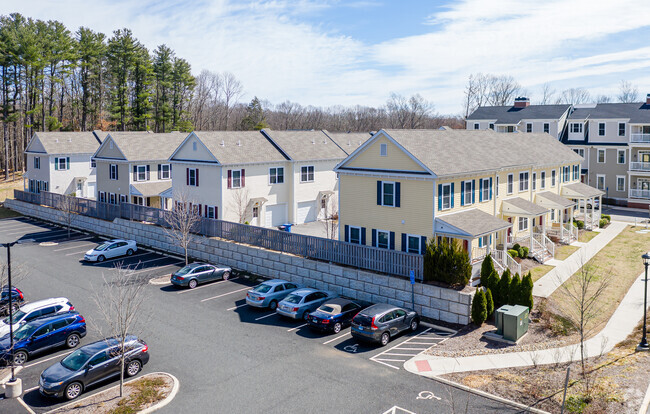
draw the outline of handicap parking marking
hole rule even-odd
[[[247,287],[233,291],[224,293],[219,295],[204,299],[201,300],[201,302],[204,302],[222,297],[239,292],[241,292],[245,290],[251,290],[249,289],[256,287],[254,286],[250,287]]]
[[[177,292],[177,294],[181,294],[185,293],[194,292],[203,288],[204,288],[217,285],[239,279],[239,277],[233,277],[235,278],[230,278],[227,280],[223,280],[211,283],[204,284],[203,286],[199,286],[193,289],[186,288],[188,289],[184,290]]]
[[[399,370],[402,365],[408,360],[424,352],[428,349],[441,343],[454,334],[447,332],[434,331],[433,328],[428,328],[416,335],[412,336],[388,349],[381,352],[369,358],[370,360],[390,367]]]

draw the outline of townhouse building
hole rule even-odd
[[[42,191],[47,191],[60,194],[73,194],[78,197],[95,198],[96,186],[96,170],[95,165],[91,158],[100,145],[104,134],[100,131],[90,131],[88,132],[35,132],[28,144],[25,151],[27,171],[24,177],[24,190],[35,193]]]
[[[332,168],[348,155],[325,131],[276,131],[264,129],[260,131],[196,131],[190,134],[170,157],[169,162],[176,166],[172,175],[173,191],[166,194],[175,200],[186,199],[198,208],[203,216],[267,227],[277,226],[286,223],[307,223],[321,218],[328,202],[337,197],[337,178]]]
[[[169,133],[134,132],[110,132],[96,151],[92,158],[96,163],[97,185],[97,201],[113,204],[126,202],[160,208],[165,208],[163,195],[172,187],[172,166],[167,160],[187,135],[186,133],[173,132]]]
[[[423,254],[428,240],[445,238],[458,241],[469,254],[473,264],[478,265],[489,252],[499,267],[514,269],[518,267],[505,251],[515,243],[529,247],[531,255],[543,262],[553,256],[555,241],[569,243],[576,239],[577,233],[571,222],[574,217],[586,220],[589,227],[596,225],[601,213],[593,208],[604,193],[581,182],[579,167],[582,158],[550,135],[542,133],[518,134],[500,134],[490,130],[381,130],[334,168],[339,177],[340,209],[339,213],[340,239],[347,242]]]

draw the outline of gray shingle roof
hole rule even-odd
[[[42,144],[48,154],[92,154],[98,149],[102,135],[98,135],[99,139],[91,130],[84,132],[35,132],[34,134]]]
[[[542,200],[537,200],[538,204],[543,205],[553,205],[552,209],[553,208],[567,208],[576,204],[575,202],[550,191],[545,192],[537,193],[537,198]]]
[[[331,139],[323,131],[317,130],[295,131],[277,131],[263,128],[262,132],[266,134],[276,145],[294,161],[321,160],[341,160],[347,157],[348,154],[344,151]]]
[[[605,194],[604,192],[595,188],[580,182],[576,183],[570,184],[562,186],[562,195],[566,197],[570,197],[574,195],[578,195],[585,198],[597,197]]]
[[[577,107],[569,117],[571,119],[630,119],[629,123],[650,123],[650,105],[639,103],[600,103],[591,108]]]
[[[327,135],[337,144],[349,155],[373,135],[369,132],[331,132],[324,130],[323,132]]]
[[[512,224],[505,221],[492,215],[477,209],[471,209],[455,213],[437,217],[436,220],[446,223],[474,237],[501,230],[512,226]]]
[[[558,105],[531,105],[525,108],[516,108],[513,106],[486,106],[477,108],[472,114],[467,117],[467,120],[496,120],[495,124],[516,124],[523,119],[559,119],[571,106],[567,104],[560,104]]]
[[[108,135],[113,139],[117,146],[122,152],[128,161],[144,161],[167,160],[187,136],[187,133],[174,132],[166,133],[136,132],[110,132]]]
[[[508,213],[514,213],[511,215],[517,215],[521,214],[529,216],[535,216],[543,214],[548,212],[549,210],[546,208],[534,203],[519,197],[508,199],[503,201],[502,208],[503,213],[509,215]]]
[[[222,165],[267,162],[281,162],[286,160],[282,153],[275,148],[261,132],[257,131],[194,131],[196,135],[205,145],[208,149]]]
[[[499,169],[526,166],[543,166],[579,162],[583,159],[569,148],[548,134],[538,133],[498,133],[491,130],[384,130],[388,135],[394,139],[416,158],[439,177],[444,176],[492,171]]]
[[[155,182],[151,182],[135,183],[130,185],[136,190],[143,196],[147,197],[152,196],[157,196],[164,192],[168,190],[172,187],[172,181],[153,181]]]

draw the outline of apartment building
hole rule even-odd
[[[73,194],[78,197],[95,198],[96,186],[96,170],[94,162],[90,159],[102,142],[104,133],[100,131],[90,131],[88,132],[35,132],[29,142],[25,151],[27,171],[24,177],[24,190],[35,193],[42,191],[47,191],[60,194]]]

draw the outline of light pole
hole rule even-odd
[[[644,289],[644,301],[643,326],[643,330],[642,337],[641,341],[637,347],[637,351],[648,351],[649,349],[646,334],[647,304],[647,293],[648,271],[648,267],[650,264],[650,256],[649,252],[642,255],[643,263],[645,268]]]

